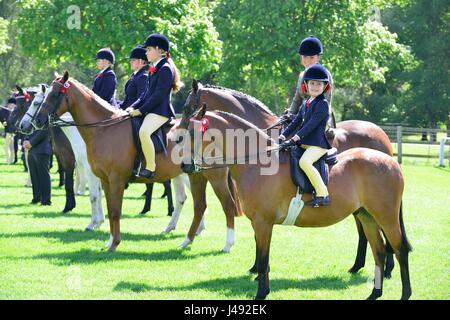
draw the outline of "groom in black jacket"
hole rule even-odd
[[[43,205],[51,205],[51,181],[49,169],[50,165],[50,161],[53,153],[52,150],[52,146],[48,130],[36,130],[26,138],[23,144],[23,147],[29,150],[28,157],[29,168],[32,182],[33,198],[30,204],[36,204],[40,202]]]

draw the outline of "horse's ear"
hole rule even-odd
[[[69,78],[69,72],[66,70],[64,73],[62,80],[62,83],[65,83]]]
[[[207,106],[206,103],[203,103],[203,104],[198,114],[198,118],[201,119],[203,119],[206,113]]]
[[[192,81],[192,89],[195,94],[198,90],[198,81],[194,79]]]
[[[46,87],[44,84],[41,84],[41,89],[43,94],[44,93],[45,94],[47,88]]]
[[[23,96],[24,92],[23,89],[19,86],[17,85],[16,84],[16,88],[21,96],[22,94]]]

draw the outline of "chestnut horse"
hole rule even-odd
[[[208,110],[218,110],[232,113],[252,123],[259,128],[267,128],[277,123],[280,119],[270,111],[270,109],[257,99],[246,94],[230,89],[208,85],[204,86],[199,82],[193,79],[192,88],[186,100],[183,110],[183,118],[180,124],[180,128],[186,128],[187,124],[186,119],[200,108],[201,104],[206,103]],[[355,120],[350,120],[337,123],[337,127],[334,131],[334,138],[331,144],[340,152],[356,147],[365,147],[378,150],[392,156],[393,152],[392,146],[388,137],[384,131],[378,126],[370,122]],[[349,270],[350,273],[356,273],[365,265],[365,261],[367,248],[367,240],[356,211],[354,217],[357,227],[359,237],[357,255],[354,264]],[[390,278],[392,270],[394,266],[394,261],[392,253],[388,250],[384,274],[386,278]],[[201,174],[194,174],[189,177],[199,184],[205,179]],[[203,214],[199,209],[195,211],[196,221],[200,221]],[[256,274],[256,261],[255,264],[249,271]],[[202,182],[205,188],[206,182]]]
[[[399,263],[402,283],[402,299],[408,299],[411,294],[408,260],[408,254],[411,248],[406,236],[402,214],[402,198],[404,183],[400,166],[393,158],[377,150],[365,148],[351,148],[337,155],[338,162],[330,168],[328,189],[332,200],[330,206],[315,208],[305,206],[293,224],[299,227],[325,227],[337,223],[359,209],[358,216],[372,250],[375,262],[375,274],[374,287],[368,299],[376,299],[382,295],[383,275],[386,251],[383,235],[389,241]],[[269,254],[273,225],[285,222],[290,202],[297,190],[291,179],[290,161],[279,161],[278,171],[271,175],[262,175],[261,170],[265,165],[259,164],[236,164],[237,159],[250,156],[248,152],[256,142],[246,141],[245,147],[228,148],[229,138],[235,139],[233,130],[253,130],[262,144],[266,146],[275,143],[272,139],[251,123],[233,114],[221,111],[207,112],[205,104],[194,116],[198,121],[206,118],[209,125],[204,132],[202,141],[196,141],[192,135],[189,142],[192,159],[206,150],[218,149],[230,169],[231,174],[236,183],[245,214],[250,220],[255,233],[257,256],[258,288],[256,298],[263,299],[269,294]],[[311,194],[303,194],[304,201],[311,199]],[[216,135],[218,131],[225,140],[220,140]],[[289,156],[283,151],[281,155],[285,160]],[[192,121],[188,129],[193,130]],[[261,151],[266,154],[268,148]],[[214,167],[209,163],[209,168]]]
[[[97,96],[89,89],[74,79],[69,79],[69,74],[66,70],[62,78],[54,80],[45,99],[33,120],[34,126],[41,128],[49,125],[49,116],[59,116],[66,112],[71,114],[87,147],[88,160],[95,175],[100,178],[107,201],[108,216],[110,224],[110,240],[107,245],[109,251],[115,251],[121,240],[120,229],[120,221],[124,189],[132,174],[133,167],[137,152],[133,139],[131,122],[127,113],[123,110],[114,108]],[[234,243],[234,216],[241,215],[233,197],[236,192],[234,184],[229,184],[229,172],[227,168],[223,168],[204,173],[211,184],[225,211],[227,223],[227,239],[223,251],[228,252]],[[178,147],[174,141],[176,126],[168,134],[168,153],[157,153],[156,158],[157,169],[156,175],[152,180],[137,178],[136,182],[146,183],[155,182],[163,182],[182,174],[181,166],[172,161],[171,154],[173,149]],[[206,195],[196,194],[196,185],[190,185],[194,198],[194,206],[197,206],[197,199]],[[196,233],[197,229],[192,230],[192,226],[190,232]]]

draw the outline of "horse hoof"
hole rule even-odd
[[[169,208],[168,215],[168,216],[172,216],[174,209],[175,208]]]
[[[171,225],[167,226],[166,229],[161,233],[169,233],[174,230],[175,230],[175,226]]]
[[[150,210],[143,209],[139,214],[141,215],[145,215],[146,213],[150,211]]]
[[[390,272],[388,273],[389,272],[385,272],[384,277],[386,279],[391,279],[392,276]]]
[[[364,267],[365,266],[354,266],[348,270],[349,273],[354,274],[358,273],[360,269]]]
[[[372,293],[371,294],[367,299],[368,300],[375,300],[380,297],[381,297],[382,293],[382,290],[380,289],[373,289]]]
[[[267,296],[270,292],[270,289],[267,289],[266,291],[262,293],[258,292],[255,298],[255,300],[265,300]]]
[[[187,236],[186,239],[178,246],[183,249],[184,249],[188,247],[192,242],[192,240],[190,240]]]
[[[233,244],[227,243],[223,249],[224,254],[225,253],[229,253]]]
[[[94,230],[94,226],[91,224],[89,224],[85,229],[86,232],[93,231]]]

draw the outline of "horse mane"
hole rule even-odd
[[[252,123],[232,113],[227,112],[218,110],[216,110],[213,112],[223,117],[224,116],[229,117],[255,130],[259,134],[263,136],[265,138],[269,140],[272,140],[270,136],[269,136],[263,131]]]
[[[76,84],[80,89],[94,100],[104,108],[114,113],[118,113],[116,112],[121,109],[114,108],[113,106],[103,99],[101,98],[85,85],[77,80],[71,77],[68,80]]]
[[[254,97],[239,91],[219,86],[212,85],[208,84],[207,84],[203,87],[206,88],[215,89],[225,91],[232,95],[235,99],[242,100],[256,107],[262,111],[267,113],[272,116],[276,116],[265,104],[256,98]]]

